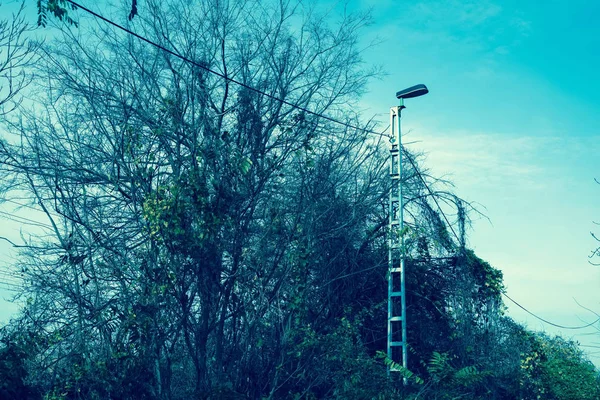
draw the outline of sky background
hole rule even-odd
[[[489,219],[475,219],[468,242],[478,255],[503,271],[508,295],[538,316],[562,325],[579,326],[598,318],[579,306],[575,301],[600,313],[600,268],[589,265],[588,256],[596,245],[589,231],[600,230],[592,221],[600,221],[600,186],[593,180],[600,177],[600,80],[596,77],[600,67],[600,26],[595,18],[600,14],[600,1],[545,2],[543,7],[535,1],[454,1],[450,0],[413,2],[384,0],[375,2],[350,2],[350,9],[372,8],[374,22],[364,40],[382,39],[382,45],[366,48],[365,57],[369,63],[382,65],[388,75],[372,83],[361,104],[368,114],[381,113],[384,126],[389,122],[389,107],[396,105],[395,92],[418,83],[425,83],[431,91],[427,96],[406,101],[402,121],[405,142],[417,142],[406,147],[427,152],[426,164],[434,176],[445,176],[454,182],[456,193],[467,200],[477,203]],[[600,366],[600,335],[597,326],[578,331],[559,329],[541,322],[507,301],[509,315],[533,329],[556,333],[580,341],[587,352],[596,364]]]
[[[468,243],[479,256],[503,271],[508,295],[539,316],[562,325],[581,325],[598,318],[578,305],[575,301],[600,313],[600,268],[589,265],[588,256],[596,245],[589,231],[600,231],[592,222],[600,220],[600,186],[593,181],[600,178],[600,80],[596,77],[600,67],[600,26],[596,20],[600,12],[600,1],[545,1],[543,7],[536,1],[380,1],[347,2],[349,11],[372,9],[374,24],[367,29],[363,37],[366,63],[381,65],[388,74],[371,83],[360,104],[367,117],[376,113],[387,126],[389,108],[397,104],[394,92],[417,83],[425,83],[431,91],[426,97],[407,100],[402,122],[405,142],[419,141],[408,147],[427,152],[426,165],[433,175],[446,177],[454,181],[456,193],[467,200],[477,203],[489,219],[475,219]],[[539,321],[507,302],[510,315],[530,328],[560,334],[581,342],[588,353],[593,361],[600,366],[600,333],[597,326],[578,331],[558,329]],[[13,304],[0,301],[0,321],[5,321],[18,307]],[[1,221],[0,230],[18,238],[20,224]],[[0,242],[0,264],[10,262],[10,246]],[[323,2],[324,6],[339,11],[344,3]],[[377,47],[365,46],[373,40],[382,41]],[[11,208],[4,205],[0,209],[10,212]],[[10,294],[0,289],[6,299]]]

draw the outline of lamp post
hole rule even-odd
[[[403,207],[402,162],[402,150],[400,124],[401,111],[404,107],[404,99],[421,96],[428,93],[427,86],[420,84],[397,92],[396,96],[401,104],[390,109],[390,125],[391,131],[390,166],[391,189],[389,199],[389,235],[388,276],[388,311],[387,334],[387,355],[390,360],[395,361],[391,350],[395,347],[400,347],[402,352],[401,366],[408,368],[407,343],[407,330],[405,284],[405,261]],[[398,323],[400,327],[400,338],[398,338],[398,330],[394,329]],[[398,299],[400,303],[398,310]]]

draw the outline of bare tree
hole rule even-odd
[[[20,268],[27,286],[23,294],[28,303],[20,322],[42,338],[33,377],[45,392],[57,391],[90,398],[203,398],[237,392],[253,398],[276,398],[310,391],[324,396],[343,385],[320,356],[325,353],[315,335],[324,335],[329,342],[344,338],[345,351],[365,355],[365,347],[353,340],[358,333],[340,322],[346,316],[382,312],[385,289],[387,198],[387,145],[380,136],[368,136],[373,123],[361,123],[354,106],[368,79],[378,72],[363,67],[358,37],[369,15],[344,15],[334,27],[319,11],[300,2],[194,1],[147,1],[148,9],[131,22],[131,28],[182,58],[102,24],[82,24],[76,31],[65,25],[62,39],[45,48],[37,68],[37,105],[30,111],[23,109],[0,143],[0,168],[12,192],[46,215],[45,233],[26,241]],[[412,219],[407,243],[411,255],[417,255],[424,236],[429,238],[430,256],[452,255],[457,248],[423,186],[415,160],[406,175],[407,210]],[[454,204],[459,200],[446,190],[434,193],[441,199]],[[353,354],[353,368],[371,364]],[[347,123],[341,126],[321,117],[323,113]],[[375,346],[386,336],[375,335],[369,342]]]
[[[62,43],[47,48],[38,69],[40,101],[33,112],[25,112],[10,126],[13,135],[0,142],[3,173],[12,178],[12,191],[29,194],[30,204],[46,213],[49,235],[30,241],[21,266],[32,299],[25,315],[37,329],[57,337],[42,351],[39,384],[49,390],[73,379],[58,372],[70,365],[85,369],[85,378],[120,382],[110,389],[112,397],[129,387],[122,380],[135,381],[137,391],[154,398],[205,396],[221,387],[258,394],[276,382],[276,360],[283,350],[291,294],[296,292],[310,241],[302,235],[327,209],[316,210],[313,198],[345,188],[363,210],[354,219],[366,221],[367,201],[376,203],[384,191],[376,177],[383,169],[377,146],[369,145],[364,132],[328,125],[318,117],[289,106],[279,99],[350,121],[357,118],[351,107],[371,73],[362,69],[356,34],[369,20],[364,16],[348,15],[333,29],[312,9],[305,9],[300,3],[210,2],[149,2],[149,11],[134,20],[136,31],[191,60],[187,62],[104,26],[72,32],[66,26]],[[273,338],[269,357],[252,348],[267,335]],[[100,372],[88,367],[91,360],[104,360],[107,369]],[[69,390],[93,390],[90,381],[69,386]],[[366,166],[372,172],[354,180]],[[256,362],[263,362],[265,369],[257,372]],[[316,184],[327,186],[313,193]],[[246,379],[256,373],[257,382]],[[234,78],[245,86],[230,83]]]
[[[24,14],[24,4],[22,4],[16,13],[10,17],[0,20],[0,116],[4,116],[16,108],[19,103],[19,94],[29,81],[29,78],[26,72],[26,67],[31,66],[34,60],[36,45],[27,35],[33,30],[25,21]]]

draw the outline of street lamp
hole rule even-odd
[[[416,97],[422,96],[428,93],[429,92],[427,87],[423,84],[419,84],[409,88],[399,91],[396,93],[396,97],[399,99],[411,98]]]
[[[400,100],[400,104],[390,109],[391,146],[390,151],[390,166],[391,188],[389,199],[389,223],[388,288],[387,357],[393,361],[392,347],[400,347],[402,351],[402,367],[407,368],[407,340],[405,284],[405,260],[404,237],[402,177],[402,150],[400,124],[401,111],[404,107],[404,99],[422,96],[428,93],[427,87],[421,83],[397,92],[396,97]],[[394,325],[399,323],[401,327],[400,331],[401,335],[400,340],[394,330]],[[400,299],[400,311],[397,303]]]

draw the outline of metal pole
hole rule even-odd
[[[388,309],[387,354],[389,359],[393,361],[392,347],[401,347],[402,351],[401,365],[407,369],[407,336],[405,290],[405,269],[403,204],[402,165],[402,150],[400,124],[401,111],[404,107],[402,98],[400,98],[400,106],[390,108],[391,145],[390,152],[390,168],[391,188],[389,200],[389,240],[388,269]],[[401,341],[394,341],[394,322],[401,322]],[[400,315],[394,315],[393,301],[400,296]],[[399,290],[394,290],[395,279],[399,279]]]
[[[387,352],[388,358],[396,364],[392,354],[394,347],[401,347],[402,355],[401,365],[404,369],[408,368],[407,333],[407,326],[405,272],[404,221],[403,217],[404,213],[402,176],[402,149],[400,124],[401,112],[404,108],[404,99],[422,96],[430,92],[424,84],[419,84],[397,92],[396,97],[401,101],[399,105],[390,109],[391,144],[390,153],[390,168],[391,188],[389,200],[389,231],[388,292],[388,317]],[[401,341],[394,341],[394,322],[399,322],[401,326]],[[400,297],[400,315],[394,315],[398,311],[394,304],[394,300]],[[395,290],[395,279],[399,280],[399,289]],[[388,367],[388,374],[392,369]],[[408,379],[404,378],[405,385]]]
[[[387,272],[388,286],[387,341],[387,356],[389,360],[393,360],[392,349],[392,319],[393,315],[392,298],[391,294],[393,291],[393,273],[395,257],[395,240],[394,236],[395,232],[395,224],[397,221],[397,205],[399,204],[396,199],[397,192],[395,193],[396,185],[395,181],[398,170],[398,140],[396,136],[395,122],[396,108],[392,107],[390,110],[390,123],[391,135],[390,142],[391,146],[390,151],[390,169],[391,187],[389,197],[389,203],[388,250],[388,274]],[[389,376],[390,368],[387,367],[387,372]]]
[[[402,365],[404,368],[408,368],[407,342],[407,326],[405,286],[405,266],[404,225],[404,219],[403,184],[402,179],[403,175],[402,160],[402,146],[400,122],[401,122],[401,111],[404,107],[403,103],[403,99],[400,99],[400,106],[397,107],[397,131],[399,151],[399,219],[400,241],[400,268],[401,302],[402,324]]]

